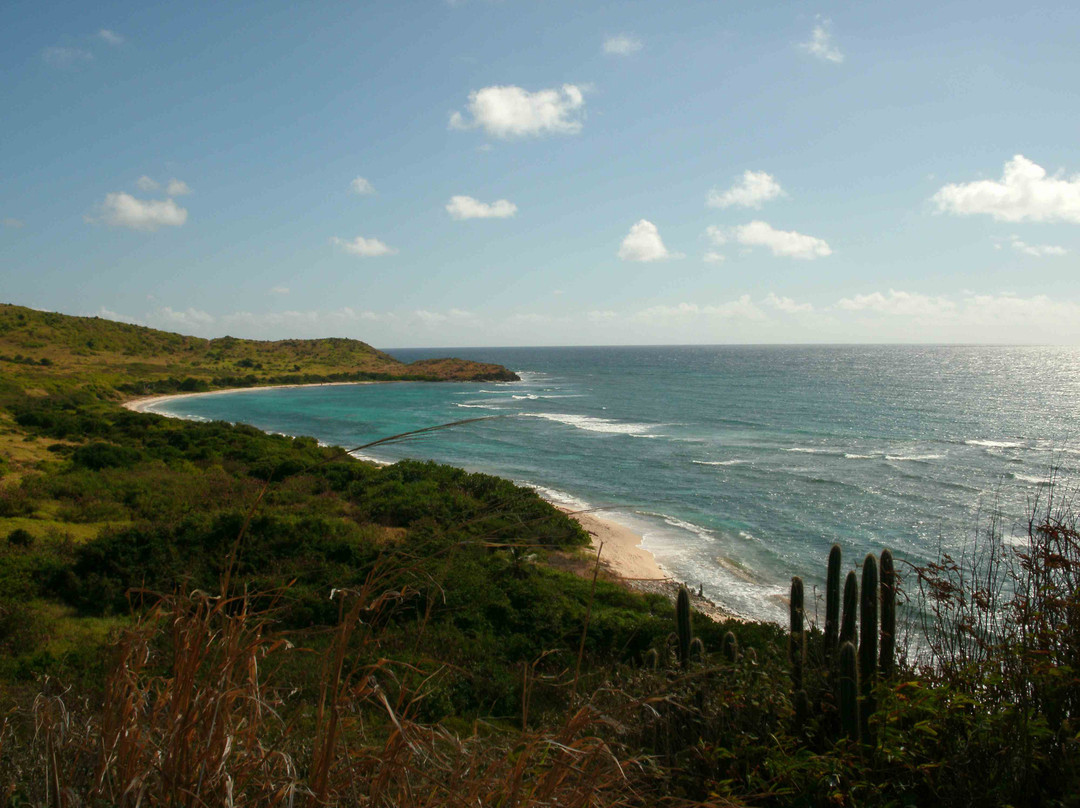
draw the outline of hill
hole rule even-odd
[[[457,359],[441,359],[405,364],[361,341],[341,338],[259,341],[230,337],[203,339],[95,317],[82,317],[42,311],[9,304],[0,304],[0,364],[6,389],[25,388],[53,391],[74,385],[95,384],[129,395],[260,385],[375,380],[472,381],[515,381],[519,377],[502,366]]]

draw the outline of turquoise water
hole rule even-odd
[[[890,547],[899,558],[918,563],[970,540],[977,522],[997,508],[1006,516],[1006,530],[1020,530],[1052,467],[1067,486],[1080,477],[1080,351],[1072,347],[705,347],[406,350],[391,352],[405,361],[448,353],[507,365],[524,378],[518,383],[456,384],[402,383],[252,391],[177,399],[155,409],[180,416],[245,422],[270,431],[314,436],[327,443],[351,447],[392,434],[474,416],[500,416],[371,452],[376,459],[425,458],[500,475],[535,486],[553,499],[578,507],[614,505],[609,516],[638,530],[665,569],[741,615],[780,620],[790,575],[802,574],[811,586],[823,584],[826,554],[833,541],[842,544],[847,567],[868,552]]]

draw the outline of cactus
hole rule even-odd
[[[789,608],[790,627],[789,654],[793,687],[795,691],[800,691],[803,686],[803,670],[806,654],[804,624],[804,586],[801,578],[793,575],[791,583],[791,590]]]
[[[829,554],[827,572],[826,595],[826,615],[824,629],[824,656],[826,665],[832,663],[835,657],[839,642],[840,600],[841,547],[834,543]]]
[[[680,586],[676,607],[676,619],[678,638],[678,655],[681,666],[685,669],[689,663],[692,638],[689,594],[685,586]]]
[[[733,632],[729,631],[724,635],[722,643],[723,656],[731,663],[738,661],[739,655],[738,641]]]
[[[840,646],[839,659],[839,707],[842,731],[845,736],[857,740],[859,737],[860,723],[858,699],[859,681],[855,647],[853,643],[846,641]]]
[[[857,641],[856,636],[856,612],[858,601],[858,586],[857,577],[855,571],[850,571],[846,577],[843,600],[843,616],[840,637],[840,643],[849,642],[855,645]]]
[[[882,679],[888,679],[892,677],[894,669],[895,634],[896,628],[896,575],[892,552],[886,549],[881,552],[881,641],[879,659],[879,669]]]
[[[748,648],[745,654],[745,658],[747,662],[751,665],[756,666],[758,663],[758,658],[757,654],[756,649],[752,648]]]
[[[876,678],[878,659],[878,620],[879,586],[877,558],[872,554],[867,554],[862,571],[862,588],[860,606],[860,625],[859,670],[862,699],[861,720],[861,731],[864,742],[872,743],[873,739],[869,731],[869,719],[875,709],[873,692]]]
[[[795,714],[794,718],[796,730],[801,731],[805,728],[810,712],[810,704],[807,692],[803,689],[800,689],[795,692],[794,701],[794,708]]]
[[[704,661],[705,657],[705,647],[703,642],[698,636],[691,639],[690,652],[691,658],[700,661]]]

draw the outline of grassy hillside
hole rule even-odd
[[[717,624],[651,596],[559,570],[591,565],[582,528],[527,489],[497,478],[415,460],[377,469],[310,438],[269,435],[242,425],[186,422],[125,410],[117,402],[131,392],[236,383],[266,382],[294,372],[310,379],[362,374],[462,378],[479,367],[456,359],[402,366],[361,343],[339,340],[277,342],[206,341],[88,318],[73,318],[3,306],[0,370],[0,805],[259,806],[672,806],[1077,806],[1080,792],[1080,517],[1049,487],[1023,541],[984,531],[963,560],[901,570],[900,592],[920,600],[925,632],[920,662],[886,653],[886,598],[869,555],[844,590],[844,619],[814,625],[820,607],[792,581],[792,631],[764,624]],[[839,600],[839,563],[829,597]]]
[[[77,317],[0,303],[0,372],[8,389],[54,390],[79,384],[95,384],[129,394],[271,384],[361,380],[431,380],[482,381],[517,380],[516,375],[500,366],[457,359],[429,360],[408,365],[358,340],[336,338],[303,340],[259,341],[228,337],[206,340],[93,317]]]

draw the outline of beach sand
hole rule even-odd
[[[572,570],[585,577],[591,577],[597,551],[600,551],[600,567],[604,578],[639,591],[661,594],[674,601],[682,584],[665,572],[651,553],[642,546],[643,537],[630,528],[589,511],[575,511],[556,505],[562,511],[580,523],[592,539],[591,552],[588,565],[576,564]],[[698,596],[689,586],[693,608],[717,621],[743,619],[723,609],[707,598]]]
[[[555,503],[550,503],[581,524],[592,539],[591,557],[584,564],[581,559],[565,564],[566,568],[582,576],[592,578],[596,550],[600,549],[600,566],[604,578],[639,591],[662,594],[674,602],[681,584],[662,569],[652,554],[642,546],[643,537],[630,528],[590,511],[573,511]],[[304,385],[296,384],[223,389],[211,391],[158,395],[134,398],[123,402],[122,406],[136,412],[147,412],[150,407],[180,398],[274,389],[388,383],[377,381],[361,382],[337,382]],[[700,597],[690,588],[692,607],[715,620],[742,619],[718,606],[706,598]]]
[[[303,387],[324,387],[349,385],[381,384],[390,382],[376,381],[357,381],[353,382],[332,382],[313,384],[297,384],[271,385],[221,389],[210,391],[192,392],[147,396],[130,399],[122,403],[122,407],[137,412],[147,412],[152,406],[174,400],[194,396],[208,396],[279,389],[287,389]]]

